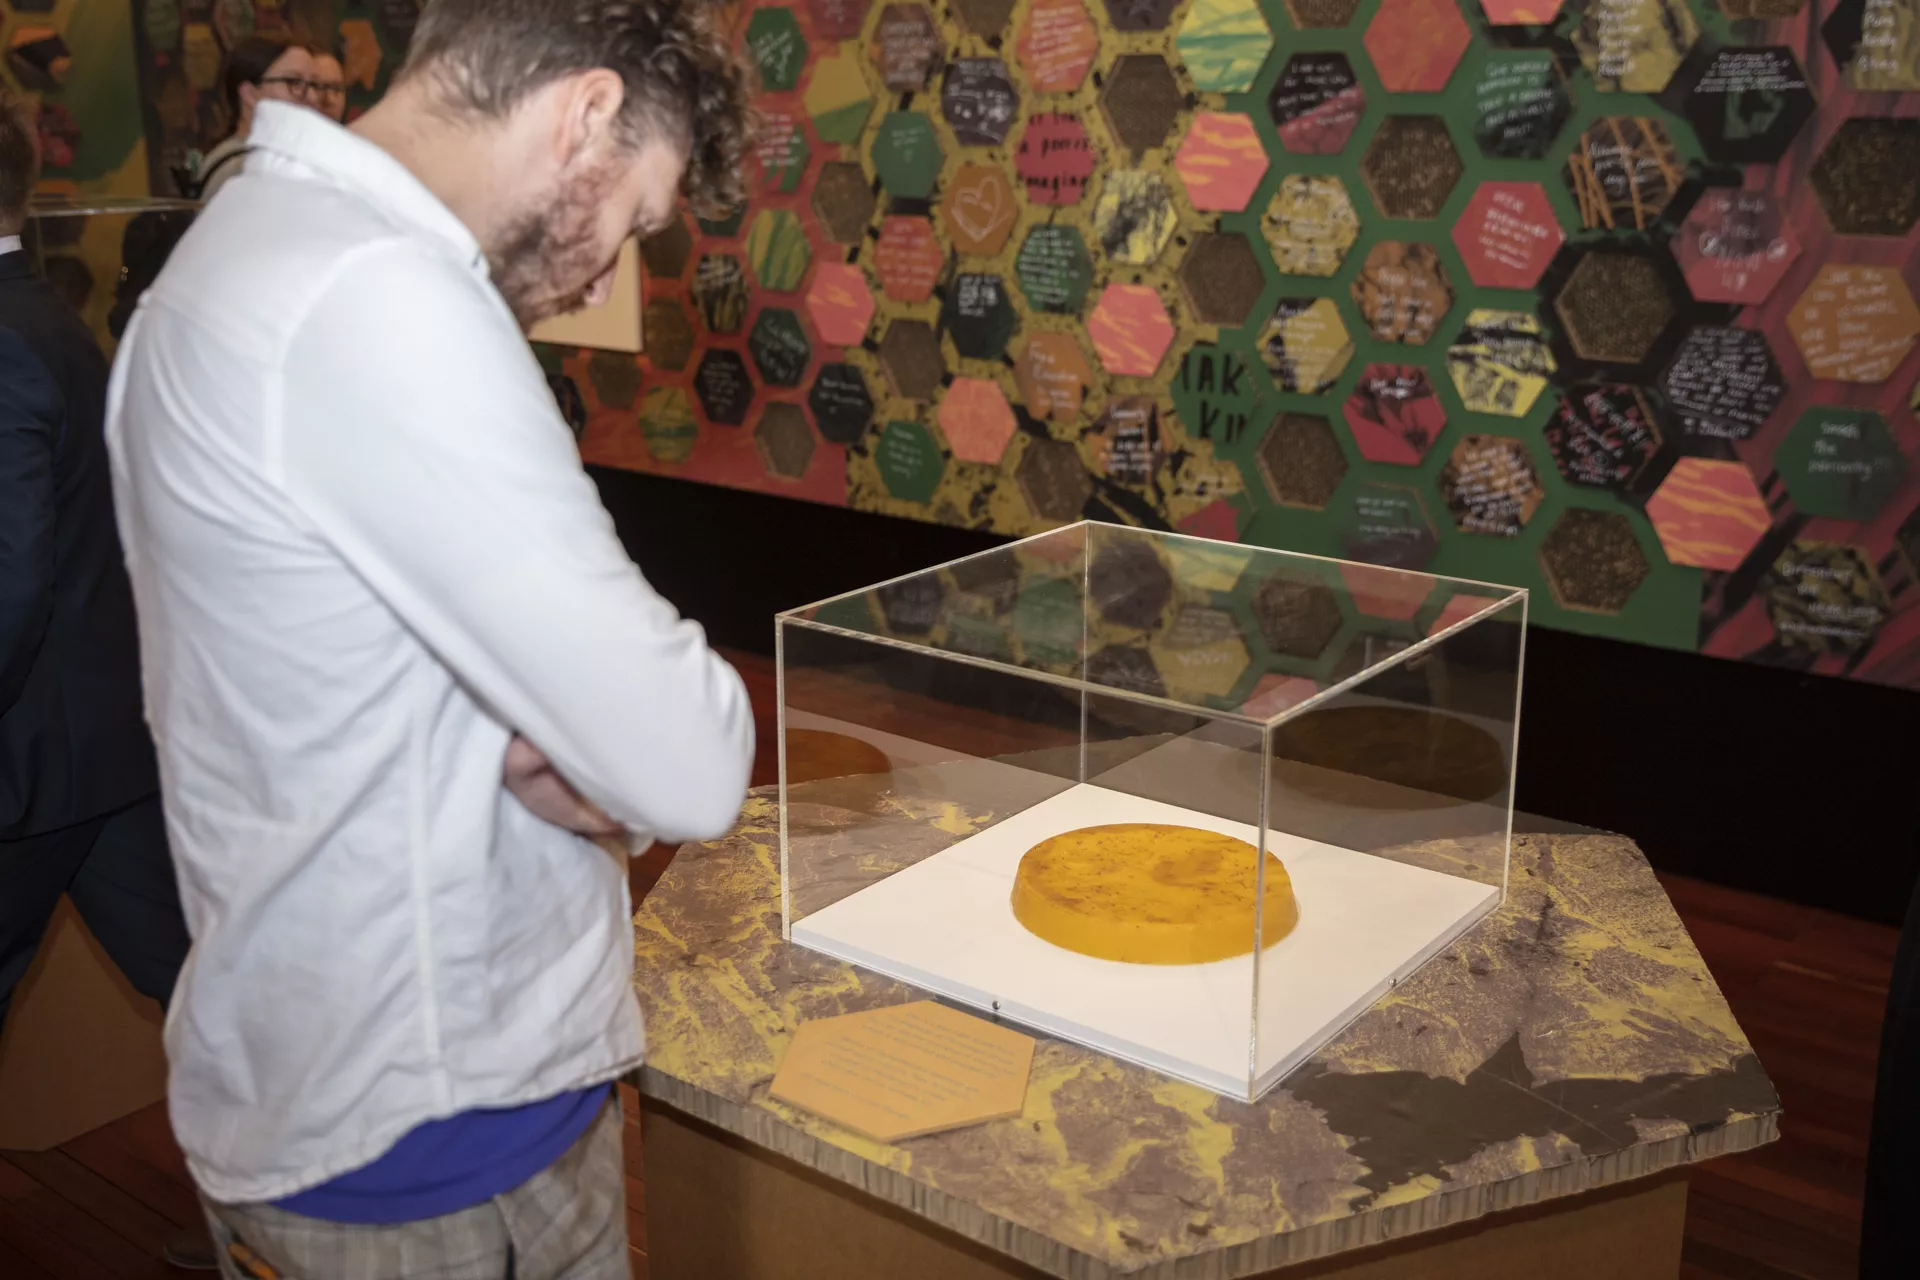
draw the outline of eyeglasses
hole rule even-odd
[[[299,101],[306,101],[310,99],[343,99],[345,95],[345,85],[338,82],[320,82],[297,76],[275,76],[261,78],[260,85],[276,84],[284,86],[289,96]]]

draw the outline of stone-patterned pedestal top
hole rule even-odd
[[[1505,906],[1371,1009],[1267,1097],[1251,1106],[1042,1035],[1021,1117],[890,1145],[868,1141],[768,1099],[768,1085],[799,1022],[923,997],[910,987],[781,941],[778,800],[759,792],[727,839],[683,849],[636,916],[636,984],[647,1018],[649,1062],[641,1085],[647,1095],[1058,1277],[1237,1277],[1632,1179],[1769,1142],[1777,1135],[1778,1096],[1638,848],[1615,836],[1516,836]],[[863,882],[918,860],[993,821],[939,799],[936,785],[902,773],[810,785],[788,815],[795,828],[848,834],[833,860]],[[1403,855],[1445,861],[1447,841]]]

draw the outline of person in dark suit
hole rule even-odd
[[[21,241],[28,193],[37,171],[37,135],[23,108],[0,93],[0,1026],[62,892],[70,896],[87,924],[135,988],[165,1004],[190,944],[163,828],[154,753],[143,719],[134,604],[114,520],[103,422],[108,366],[88,329],[37,273]]]

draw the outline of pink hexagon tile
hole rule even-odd
[[[1384,87],[1391,92],[1438,92],[1443,89],[1470,43],[1472,35],[1454,0],[1384,0],[1366,30],[1363,41]]]
[[[1645,507],[1669,561],[1678,564],[1722,571],[1736,569],[1764,536],[1772,523],[1769,511],[1748,467],[1740,461],[1687,457],[1679,460]]]
[[[864,339],[875,312],[875,303],[863,272],[858,267],[843,263],[825,263],[818,268],[806,295],[806,307],[821,338],[828,343],[841,346],[858,346]]]
[[[1565,238],[1544,187],[1534,182],[1499,181],[1480,184],[1453,229],[1452,237],[1473,281],[1480,286],[1524,290],[1533,289]]]
[[[956,460],[998,465],[1016,429],[1015,418],[1004,394],[996,383],[988,379],[964,376],[955,378],[946,391],[938,411],[938,422]]]
[[[1087,332],[1104,369],[1117,376],[1150,377],[1155,373],[1174,337],[1174,327],[1156,290],[1144,285],[1111,284],[1106,288],[1087,323]]]
[[[1198,112],[1175,157],[1174,166],[1185,185],[1194,208],[1201,211],[1240,212],[1250,203],[1268,168],[1268,158],[1252,120],[1243,113]]]

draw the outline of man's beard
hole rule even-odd
[[[611,174],[592,174],[562,186],[556,197],[508,225],[497,245],[488,255],[492,280],[524,331],[543,320],[580,309],[597,278],[612,264],[601,260],[594,243],[598,208],[603,194],[611,187]]]

